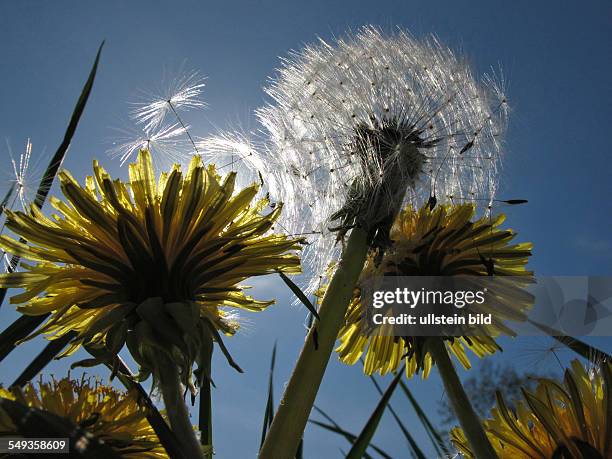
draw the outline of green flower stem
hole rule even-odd
[[[161,391],[170,425],[177,439],[183,450],[184,457],[192,459],[204,459],[201,447],[197,439],[192,425],[190,420],[188,411],[183,398],[183,393],[177,365],[170,360],[160,355],[158,358],[158,369]]]
[[[338,333],[344,322],[345,314],[353,294],[353,290],[364,265],[368,249],[368,240],[366,231],[360,228],[354,228],[351,233],[337,269],[328,287],[319,311],[320,318],[311,329],[308,335],[263,445],[259,455],[259,459],[294,459],[328,362],[334,347]]]
[[[497,459],[498,457],[487,437],[483,428],[481,421],[475,412],[463,387],[450,358],[444,341],[440,338],[431,338],[429,341],[429,349],[438,369],[448,397],[474,454],[477,459]]]

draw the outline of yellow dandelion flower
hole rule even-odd
[[[13,400],[27,407],[53,414],[62,418],[77,426],[83,427],[97,439],[114,450],[120,457],[129,458],[159,459],[168,457],[152,427],[147,420],[145,410],[137,404],[137,393],[119,391],[96,380],[92,383],[90,379],[73,380],[68,377],[58,380],[53,379],[44,383],[41,376],[36,386],[30,382],[23,390],[17,388],[10,390],[0,388],[0,399]],[[0,407],[0,436],[20,437],[24,435],[18,419],[14,421],[8,413]]]
[[[239,326],[230,311],[237,308],[252,311],[261,311],[274,302],[257,300],[246,295],[240,283],[247,278],[276,272],[295,273],[300,272],[300,261],[295,252],[301,241],[270,231],[281,210],[280,205],[267,214],[261,214],[269,202],[265,200],[253,201],[259,189],[256,184],[234,193],[235,173],[230,173],[222,181],[213,166],[204,166],[199,156],[194,157],[185,174],[177,164],[156,181],[149,152],[143,150],[135,163],[130,165],[128,184],[114,179],[94,160],[94,175],[82,186],[65,170],[58,175],[66,202],[55,198],[50,201],[58,213],[49,218],[33,206],[29,213],[7,211],[7,227],[29,242],[22,243],[6,236],[0,236],[0,247],[38,264],[23,264],[24,271],[0,275],[0,287],[23,287],[23,292],[10,298],[21,313],[32,316],[50,314],[49,318],[32,336],[43,333],[54,339],[73,331],[78,333],[62,356],[73,354],[81,345],[104,346],[115,354],[126,343],[145,376],[152,372],[156,380],[156,355],[164,355],[178,365],[184,384],[189,380],[193,363],[199,359],[204,342],[220,341],[219,332],[232,335]]]
[[[484,217],[474,221],[475,206],[468,204],[439,206],[430,211],[428,204],[417,211],[407,207],[401,212],[391,231],[392,244],[380,261],[371,255],[360,277],[360,282],[378,276],[502,276],[525,277],[525,283],[530,282],[533,273],[524,269],[531,252],[531,244],[525,243],[510,245],[516,234],[511,230],[498,228],[506,218],[503,214],[493,218]],[[362,322],[365,318],[365,311],[360,298],[359,281],[345,318],[345,324],[339,333],[340,345],[336,350],[344,363],[353,365],[365,354],[364,370],[368,375],[377,372],[384,374],[397,370],[404,359],[406,363],[406,373],[410,377],[422,370],[423,377],[427,377],[434,362],[427,348],[428,337],[397,337],[365,332]],[[500,349],[494,338],[502,333],[511,334],[510,330],[498,321],[487,327],[486,333],[475,336],[449,337],[445,338],[446,345],[465,368],[471,367],[466,351],[466,347],[480,358]],[[498,309],[495,315],[500,319],[524,319],[523,313],[531,304],[529,295],[510,297],[502,292],[496,296],[497,304],[505,305],[502,315]],[[521,290],[514,288],[513,294]]]
[[[604,362],[590,372],[585,369],[578,360],[574,360],[566,371],[563,383],[548,379],[541,379],[534,394],[524,391],[524,400],[518,401],[513,411],[507,406],[501,394],[497,393],[497,405],[492,411],[492,419],[484,421],[485,431],[500,459],[607,459],[612,458],[612,363]],[[451,433],[451,439],[462,454],[468,458],[474,457],[461,428],[455,428]]]

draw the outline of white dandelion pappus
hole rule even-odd
[[[203,159],[216,165],[216,169],[221,173],[225,173],[229,171],[236,171],[237,186],[243,188],[259,182],[262,191],[270,199],[272,207],[285,196],[291,196],[298,191],[292,187],[295,183],[287,180],[275,170],[276,164],[269,161],[269,157],[265,153],[265,145],[253,140],[253,135],[225,132],[201,139],[197,144],[201,150]],[[287,219],[286,214],[283,219]]]
[[[38,155],[38,159],[32,162],[32,143],[28,138],[24,149],[16,158],[7,140],[7,148],[11,164],[11,176],[5,181],[13,191],[14,201],[9,207],[12,208],[15,200],[19,199],[23,211],[26,212],[30,209],[30,203],[34,200],[37,189],[42,176],[42,165],[41,160],[44,156],[44,151],[42,155]]]
[[[256,182],[261,182],[260,176],[266,169],[264,158],[260,153],[261,148],[256,145],[248,136],[241,133],[221,132],[218,134],[200,139],[196,143],[200,151],[205,162],[213,162],[217,170],[223,173],[226,171],[237,171],[236,182],[238,187],[244,187]]]
[[[207,105],[202,99],[205,78],[197,71],[181,72],[179,77],[171,78],[165,78],[161,86],[165,88],[151,93],[143,93],[143,100],[131,103],[134,107],[131,111],[130,116],[137,123],[143,125],[145,131],[151,131],[163,124],[168,114],[172,113],[182,125],[178,112],[183,110],[205,108]]]
[[[296,233],[314,231],[323,233],[322,237],[314,237],[304,254],[315,272],[309,290],[316,288],[319,277],[339,251],[330,227],[350,228],[355,225],[380,225],[402,205],[473,200],[489,208],[495,193],[501,152],[501,137],[505,129],[507,113],[506,98],[491,78],[476,80],[466,62],[434,38],[418,40],[402,30],[386,37],[375,27],[365,27],[355,34],[331,43],[323,41],[290,54],[265,91],[272,99],[271,103],[257,111],[265,144],[263,161],[276,183],[283,183],[278,189],[290,219],[283,218],[283,224]]]
[[[267,153],[266,144],[256,140],[256,136],[252,133],[220,132],[220,133],[201,139],[197,144],[205,161],[216,165],[216,169],[222,174],[231,171],[237,171],[236,182],[238,187],[243,188],[256,183],[260,184],[260,193],[270,199],[270,207],[274,207],[279,203],[283,203],[284,198],[295,196],[299,193],[299,189],[295,188],[297,183],[291,180],[287,180],[284,174],[279,172],[278,166]],[[288,232],[285,223],[301,218],[302,214],[298,212],[295,204],[283,209],[278,222],[283,230]]]
[[[133,156],[143,149],[149,150],[155,163],[158,168],[172,164],[185,162],[189,155],[185,150],[187,143],[182,137],[185,133],[185,127],[176,124],[162,125],[149,131],[133,127],[121,128],[116,128],[120,135],[113,140],[113,146],[106,152],[113,158],[119,158],[121,166],[123,165]]]

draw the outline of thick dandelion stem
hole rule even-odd
[[[463,387],[450,358],[444,341],[440,338],[431,338],[429,344],[429,349],[436,364],[445,388],[448,397],[474,454],[477,459],[497,459],[498,457],[487,437],[483,428],[481,421],[475,412]]]
[[[171,428],[182,448],[185,458],[204,459],[202,449],[197,439],[192,425],[189,416],[188,410],[183,398],[183,393],[177,365],[167,359],[163,358],[163,362],[159,362],[158,369],[161,390],[164,403]]]
[[[353,290],[364,265],[368,249],[368,240],[366,231],[360,228],[354,228],[351,233],[337,269],[328,287],[319,311],[320,318],[310,330],[270,428],[259,454],[259,459],[294,459],[328,362],[333,350],[338,333],[344,322],[345,314],[353,294]]]

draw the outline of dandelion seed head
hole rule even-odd
[[[130,114],[131,118],[138,124],[143,125],[145,131],[154,130],[164,123],[168,114],[190,109],[199,109],[204,108],[208,105],[201,99],[205,85],[205,77],[195,70],[189,71],[184,71],[182,66],[177,76],[163,78],[162,89],[152,92],[143,92],[141,100],[132,103],[133,107]]]
[[[292,182],[285,190],[298,190],[297,194],[284,197],[286,211],[299,217],[287,222],[291,232],[320,231],[327,234],[314,238],[304,257],[311,262],[314,274],[310,289],[339,250],[328,228],[351,221],[343,218],[355,211],[361,216],[361,223],[375,221],[392,209],[408,204],[418,207],[435,195],[437,202],[471,200],[490,204],[495,193],[501,152],[501,139],[506,126],[507,105],[503,81],[487,76],[477,81],[465,60],[443,45],[434,36],[419,41],[403,30],[387,37],[375,27],[365,27],[355,34],[329,43],[322,40],[288,56],[266,89],[272,101],[257,111],[266,145],[266,164],[279,183]],[[386,185],[391,179],[404,182],[409,186],[399,192]]]

